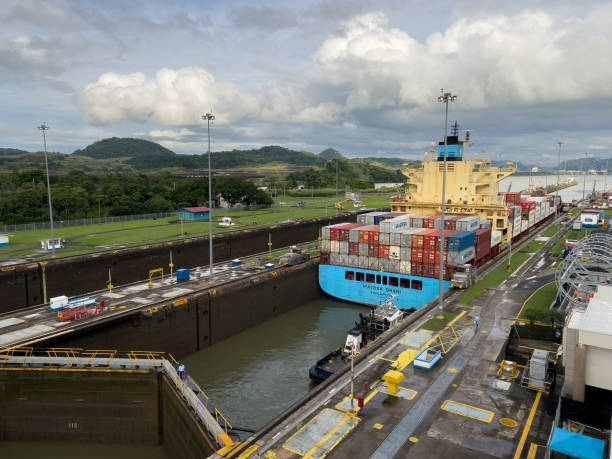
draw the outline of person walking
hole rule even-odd
[[[181,363],[178,367],[178,373],[180,378],[183,379],[184,377],[185,366],[182,364]]]
[[[481,316],[477,315],[474,317],[474,321],[476,329],[480,328],[479,327],[480,321],[480,317]]]

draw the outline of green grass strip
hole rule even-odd
[[[428,320],[421,328],[426,330],[437,331],[441,330],[445,326],[453,319],[458,315],[456,314],[444,311],[443,314],[443,318],[439,320],[438,316],[433,317],[433,318]]]
[[[544,322],[548,322],[551,316],[557,317],[558,313],[550,310],[550,306],[557,296],[557,286],[555,282],[552,282],[545,285],[539,289],[528,299],[519,316],[519,318],[528,320]]]
[[[546,237],[551,237],[557,234],[562,227],[563,229],[563,225],[559,224],[555,224],[548,228],[541,235],[541,236]]]
[[[503,263],[465,292],[459,297],[458,301],[463,304],[467,304],[477,297],[484,293],[489,288],[496,288],[513,272],[521,266],[530,256],[526,253],[520,252],[513,254],[511,262],[511,272],[506,272],[506,262]]]

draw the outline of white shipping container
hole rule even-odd
[[[521,228],[521,232],[523,232],[527,231],[529,227],[529,223],[528,220],[523,220],[522,223]]]
[[[516,236],[520,235],[521,231],[522,231],[521,226],[521,222],[519,218],[519,223],[517,224],[513,224],[512,237],[516,237]]]
[[[528,226],[531,227],[535,225],[535,216],[531,217],[530,217],[528,221]]]
[[[379,258],[379,270],[384,271],[388,271],[389,269],[389,259],[381,258]]]
[[[377,271],[379,268],[379,259],[376,257],[369,257],[368,260],[368,269]]]
[[[343,254],[338,254],[338,265],[343,266],[348,266],[348,257],[350,256]]]
[[[448,255],[447,264],[451,266],[456,266],[467,263],[472,260],[475,256],[475,248],[476,247],[472,246],[467,248],[462,251],[454,252],[449,250]]]
[[[358,258],[359,264],[358,268],[359,267],[361,269],[368,269],[369,267],[369,263],[368,265],[369,260],[368,256],[361,255],[360,254]]]
[[[389,259],[389,263],[388,270],[390,272],[396,273],[400,273],[400,260],[398,259]]]
[[[340,241],[338,241],[332,240],[331,242],[330,240],[330,245],[331,253],[339,253],[340,251]]]
[[[339,253],[343,255],[348,255],[349,251],[349,242],[345,241],[339,241]]]
[[[368,256],[368,248],[369,244],[365,243],[359,243],[359,255],[366,256]]]
[[[406,231],[404,230],[400,230],[402,231],[398,231],[390,233],[390,245],[393,246],[401,246],[401,242],[403,231]]]
[[[390,259],[399,260],[401,257],[401,253],[400,246],[390,246],[389,249],[389,257]]]
[[[535,210],[530,210],[529,213],[529,220],[535,220]]]
[[[497,230],[493,230],[491,236],[491,247],[493,247],[501,243],[502,237],[502,232]]]
[[[518,216],[514,218],[513,225],[514,226],[519,226],[520,228],[521,222],[521,218],[522,220],[520,213]]]
[[[401,247],[400,252],[400,259],[406,261],[410,261],[411,259],[412,248],[410,247]]]
[[[410,273],[411,266],[411,262],[409,261],[400,260],[400,273],[403,274],[409,275]]]
[[[348,265],[349,267],[358,268],[359,266],[359,257],[356,255],[349,255],[348,258]]]
[[[339,254],[337,253],[332,252],[330,255],[330,265],[339,265]]]
[[[329,240],[330,238],[330,230],[331,228],[347,224],[345,223],[337,223],[339,224],[329,225],[322,228],[322,239],[326,239]]]
[[[476,231],[480,226],[480,221],[478,217],[465,217],[456,221],[457,230],[462,231]]]
[[[362,228],[364,228],[363,225],[362,227],[354,228],[349,230],[349,242],[359,242],[359,233]]]
[[[402,215],[400,216],[385,220],[380,223],[380,232],[391,232],[409,228],[410,226],[410,215]]]
[[[331,250],[331,244],[329,240],[327,240],[323,239],[321,242],[320,249],[321,253],[329,253]]]
[[[382,245],[389,245],[390,239],[389,233],[387,232],[381,232],[383,231],[379,232],[379,244]]]

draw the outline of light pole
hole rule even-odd
[[[208,190],[209,212],[209,262],[210,266],[209,279],[209,283],[214,282],[213,263],[213,248],[212,227],[213,223],[212,218],[213,209],[214,205],[212,199],[212,186],[211,163],[210,133],[210,127],[211,121],[214,121],[215,117],[212,113],[207,113],[201,117],[207,121],[208,141]]]
[[[46,137],[46,131],[50,128],[44,123],[43,123],[37,128],[42,131],[43,135],[44,151],[46,172],[46,176],[48,196],[49,212],[51,232],[52,257],[55,258],[55,244],[54,227],[52,205],[49,174],[48,162],[47,158]]]
[[[583,168],[583,192],[582,201],[586,200],[585,199],[586,181],[586,171],[588,155],[588,152],[585,152],[585,162]]]
[[[452,94],[441,89],[442,95],[438,97],[438,102],[441,102],[445,104],[445,123],[444,146],[444,158],[443,173],[442,196],[441,219],[440,252],[439,296],[439,312],[442,316],[444,309],[444,301],[443,297],[444,291],[444,264],[445,224],[445,194],[447,165],[447,138],[448,116],[448,106],[449,102],[455,102],[458,96]]]
[[[557,177],[556,192],[555,203],[557,202],[559,195],[560,173],[560,163],[561,147],[563,144],[563,142],[557,142],[558,146],[559,146],[558,153],[558,166]],[[558,218],[559,214],[558,212],[559,206],[556,205],[555,210],[555,217]]]

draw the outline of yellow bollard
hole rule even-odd
[[[399,384],[404,380],[404,374],[398,371],[390,370],[384,376],[383,374],[382,380],[386,382],[388,387],[389,392],[395,394],[399,392]]]

